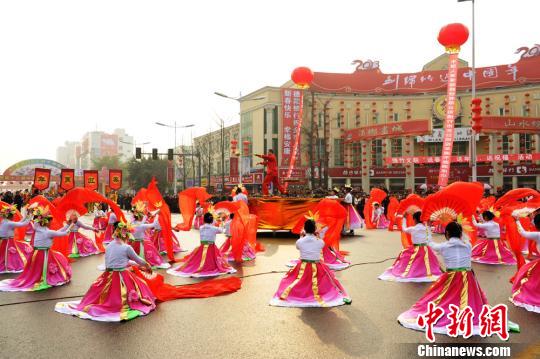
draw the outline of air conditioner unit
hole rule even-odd
[[[388,109],[388,105],[386,104],[384,104],[383,107],[383,109],[386,109],[384,110]]]
[[[346,109],[351,109],[352,107],[353,106],[349,103],[346,104]]]
[[[532,97],[534,98],[532,99],[539,100],[540,98],[540,93],[534,93]]]
[[[363,108],[366,110],[369,110],[370,109],[370,105],[368,104],[364,104]]]
[[[516,97],[514,96],[510,96],[509,101],[511,102],[515,102],[516,101]]]

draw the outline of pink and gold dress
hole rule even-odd
[[[32,251],[31,245],[21,240],[16,240],[14,237],[14,232],[15,228],[27,226],[30,222],[30,219],[16,222],[3,217],[0,221],[0,273],[18,273],[22,272]]]
[[[74,225],[70,231],[69,235],[68,240],[70,251],[69,257],[72,258],[84,257],[100,253],[99,249],[93,240],[89,238],[85,235],[79,232],[80,228],[93,231],[95,229],[93,226],[89,226],[83,223],[79,219]]]
[[[201,243],[199,247],[195,248],[186,258],[186,262],[180,266],[168,270],[167,273],[175,276],[188,277],[212,277],[237,272],[234,268],[230,266],[226,258],[215,244],[216,234],[223,233],[222,229],[211,224],[205,224],[200,227],[200,239]]]
[[[130,244],[138,255],[150,264],[154,268],[166,269],[170,268],[170,264],[162,259],[159,252],[150,236],[146,234],[146,230],[158,228],[159,226],[158,218],[156,217],[153,223],[146,223],[143,221],[137,221],[131,222],[134,228],[133,239],[128,242]]]
[[[93,282],[90,288],[81,300],[65,302],[60,302],[55,305],[55,311],[60,313],[73,315],[85,319],[107,322],[116,322],[129,320],[146,315],[156,308],[155,297],[145,281],[138,277],[128,268],[130,259],[140,265],[144,265],[145,261],[135,253],[132,247],[118,240],[114,240],[106,247],[105,258],[106,271]]]
[[[338,306],[351,303],[351,299],[334,274],[320,259],[322,250],[325,244],[313,234],[308,234],[301,238],[295,243],[300,252],[300,260],[294,268],[290,269],[281,281],[277,290],[270,302],[271,306],[294,307],[329,307]]]
[[[479,238],[472,250],[472,261],[477,263],[497,265],[497,264],[506,265],[516,265],[516,260],[512,252],[500,238],[500,228],[499,224],[492,220],[482,223],[477,223],[473,218],[473,225],[477,228],[483,230],[485,238]]]

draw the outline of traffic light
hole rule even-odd
[[[173,161],[174,159],[173,149],[168,149],[168,152],[167,156],[169,161]]]
[[[142,151],[141,147],[136,147],[135,152],[135,158],[137,159],[141,159],[142,157]]]
[[[152,158],[153,160],[157,160],[158,158],[158,150],[155,148],[153,148],[152,151]]]
[[[482,122],[481,124],[482,118],[481,114],[482,110],[481,103],[482,102],[480,98],[475,98],[471,101],[472,123],[472,127],[476,134],[477,133],[481,132],[482,128]]]

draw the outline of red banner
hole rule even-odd
[[[63,169],[61,170],[60,181],[60,188],[66,191],[68,191],[74,188],[75,186],[75,173],[74,169]]]
[[[540,153],[530,153],[528,154],[487,154],[477,155],[477,162],[492,162],[515,161],[536,161],[540,160]],[[385,158],[385,164],[433,164],[441,162],[441,156],[406,156],[404,157],[389,157]],[[451,156],[450,159],[452,163],[469,163],[469,156],[465,155],[460,156]]]
[[[391,137],[416,136],[431,133],[431,120],[411,120],[413,121],[400,122],[362,127],[363,128],[357,128],[345,131],[345,143],[355,142],[365,140],[378,139],[382,137],[390,138]]]
[[[287,168],[279,168],[279,177],[282,178],[288,178],[286,177],[295,178],[305,178],[306,176],[306,169],[304,168],[294,168],[289,175],[289,169]]]
[[[110,169],[109,172],[109,186],[111,190],[119,190],[122,186],[123,175],[122,174],[122,170]]]
[[[51,169],[39,168],[35,168],[34,177],[34,188],[38,189],[39,190],[44,190],[48,188],[50,184]]]
[[[233,176],[238,176],[239,174],[239,165],[238,167],[239,158],[237,157],[230,157],[230,174]]]
[[[447,93],[446,100],[446,114],[444,124],[444,132],[442,154],[440,164],[440,170],[438,180],[438,185],[443,187],[447,185],[450,173],[450,166],[453,146],[454,136],[455,113],[456,93],[458,62],[458,53],[450,53],[449,56]]]
[[[540,166],[533,164],[527,164],[523,165],[504,166],[502,170],[496,170],[490,166],[479,166],[477,171],[478,176],[492,176],[496,172],[501,173],[506,176],[536,176],[540,175]]]
[[[501,117],[486,117],[482,116],[482,133],[528,133],[535,134],[540,133],[540,118],[522,117],[509,116]]]
[[[92,190],[98,190],[99,186],[99,174],[97,170],[84,170],[83,172],[84,184],[84,188]]]
[[[293,89],[282,89],[282,140],[281,165],[288,166],[292,163],[294,167],[295,160],[299,166],[300,164],[300,151],[295,152],[301,139],[300,136],[300,130],[302,118],[303,94],[303,90]],[[296,159],[291,162],[292,156],[296,154]]]

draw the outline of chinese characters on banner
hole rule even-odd
[[[34,177],[34,188],[38,189],[39,190],[44,190],[48,188],[50,183],[51,170],[50,169],[40,168],[35,168]]]
[[[364,140],[377,139],[383,137],[397,137],[419,135],[423,135],[431,133],[431,120],[414,120],[405,122],[390,124],[373,125],[360,128],[357,128],[345,131],[345,143],[349,143]]]
[[[513,116],[509,117],[486,117],[482,116],[482,133],[497,133],[501,132],[520,133],[540,133],[540,118],[524,117],[517,117]]]
[[[230,175],[233,176],[238,176],[239,174],[239,170],[238,166],[239,158],[237,157],[230,157]]]
[[[84,170],[83,172],[84,184],[84,188],[91,190],[98,190],[99,186],[99,175],[97,170]]]
[[[110,171],[109,169],[109,188],[112,190],[119,190],[122,186],[122,170],[111,169]]]
[[[444,124],[444,132],[442,152],[438,185],[443,187],[447,186],[450,172],[450,167],[453,145],[455,112],[456,90],[457,80],[458,58],[458,53],[449,53],[448,79],[446,113]]]
[[[536,161],[540,160],[540,153],[527,153],[525,154],[487,154],[477,155],[477,162],[492,162],[515,161]],[[435,164],[441,162],[441,156],[406,156],[404,157],[389,157],[385,158],[385,164]],[[466,155],[462,155],[460,156],[450,156],[450,162],[455,163],[468,163],[470,158]]]
[[[303,91],[296,89],[282,89],[282,147],[283,145],[282,151],[281,166],[287,166],[294,165],[296,160],[300,166],[300,151],[297,151],[300,140],[300,130],[302,119]],[[296,159],[292,160],[293,154],[296,154]]]
[[[64,191],[68,191],[74,188],[75,186],[75,170],[73,169],[63,169],[61,170],[60,181],[60,188],[64,190]]]

